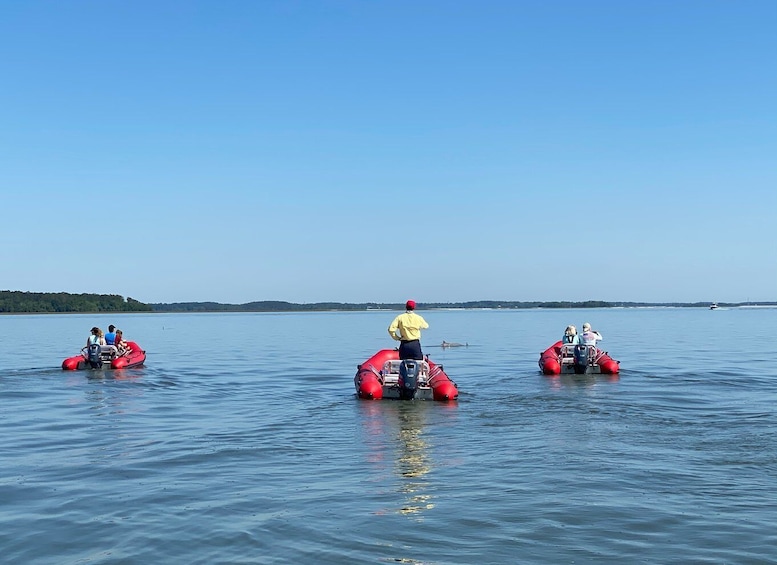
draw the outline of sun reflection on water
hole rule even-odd
[[[367,401],[360,403],[364,418],[365,441],[371,449],[368,455],[369,462],[379,468],[377,470],[382,477],[390,473],[395,477],[398,492],[402,495],[401,505],[396,511],[401,514],[419,517],[423,512],[434,507],[433,496],[430,490],[431,482],[428,476],[433,469],[433,464],[430,455],[430,445],[425,431],[427,406],[425,402],[415,401]]]

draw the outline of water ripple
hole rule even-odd
[[[553,335],[579,312],[434,312],[429,344],[451,339],[472,344],[465,348],[427,348],[460,386],[459,402],[366,402],[355,399],[352,380],[358,363],[386,344],[382,314],[130,316],[121,325],[149,343],[147,366],[130,370],[69,373],[59,370],[65,347],[44,364],[23,348],[43,319],[57,335],[80,335],[85,317],[50,316],[28,324],[20,317],[0,317],[0,329],[9,349],[0,372],[4,409],[0,414],[5,440],[0,447],[0,527],[4,561],[11,563],[127,564],[138,563],[409,563],[416,564],[525,563],[774,563],[777,468],[777,378],[771,354],[742,336],[775,336],[777,320],[763,312],[715,312],[733,337],[726,351],[710,343],[694,349],[688,337],[705,325],[707,311],[588,311],[607,332],[607,349],[622,362],[620,376],[542,376],[535,362],[550,338],[527,344],[524,334]],[[333,346],[330,335],[356,335],[349,347]],[[235,336],[259,336],[262,345],[233,343]]]

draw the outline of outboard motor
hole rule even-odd
[[[585,345],[576,345],[574,349],[574,370],[575,374],[586,374],[589,363],[589,348]]]
[[[418,388],[418,382],[420,367],[420,361],[410,359],[406,359],[401,362],[399,369],[399,376],[398,383],[400,391],[400,398],[406,400],[413,399]]]
[[[88,350],[88,356],[87,358],[92,369],[101,368],[102,364],[101,351],[101,346],[98,344],[90,344]]]

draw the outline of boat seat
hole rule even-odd
[[[102,359],[114,359],[118,354],[118,349],[113,345],[102,345],[100,354]]]
[[[562,364],[574,364],[574,350],[577,344],[566,344],[561,347],[561,360]],[[589,350],[589,359],[595,362],[599,357],[598,348],[594,345],[588,345],[586,346]]]
[[[390,360],[385,362],[381,372],[384,384],[394,384],[398,383],[400,366],[403,361],[396,359],[394,360]],[[424,382],[428,381],[429,369],[429,364],[424,360],[418,360],[419,368],[419,381]]]

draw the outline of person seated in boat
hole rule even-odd
[[[423,317],[415,313],[416,303],[412,300],[406,301],[406,312],[397,316],[391,323],[388,328],[389,335],[396,341],[400,341],[399,352],[399,358],[402,360],[406,359],[423,360],[423,355],[420,342],[421,334],[421,330],[430,327]]]
[[[601,335],[598,331],[592,329],[590,323],[587,322],[583,324],[582,329],[583,330],[579,337],[579,342],[583,344],[588,346],[592,346],[596,347],[597,342],[603,339]]]
[[[118,356],[122,356],[127,354],[131,349],[128,343],[123,338],[123,331],[117,328],[116,333],[115,345],[117,349]]]
[[[93,327],[90,332],[88,339],[87,337],[86,348],[88,349],[90,345],[96,344],[101,346],[106,344],[103,333],[101,329],[97,327]]]
[[[87,340],[87,344],[83,351],[83,355],[92,361],[93,358],[111,359],[117,356],[117,348],[113,345],[107,345],[103,332],[99,327],[93,327]],[[97,350],[93,350],[94,346],[98,346]]]
[[[565,330],[564,334],[562,338],[562,345],[577,345],[580,341],[575,325],[569,325]]]
[[[116,335],[115,330],[117,329],[112,324],[108,326],[108,332],[104,336],[105,341],[107,345],[115,345]]]

